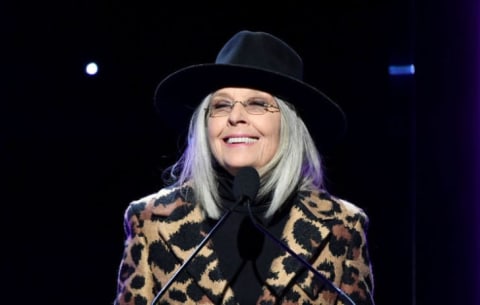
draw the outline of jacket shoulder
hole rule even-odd
[[[166,187],[161,189],[157,192],[145,196],[130,202],[125,212],[125,218],[128,219],[135,215],[141,219],[149,218],[153,215],[156,215],[160,217],[167,217],[178,207],[193,202],[193,193],[190,187],[186,186],[181,186],[179,187]]]
[[[317,216],[321,215],[323,218],[327,217],[346,218],[351,220],[355,219],[360,220],[363,222],[368,222],[368,217],[365,211],[357,205],[347,200],[343,199],[324,191],[303,191],[300,198],[309,211]]]

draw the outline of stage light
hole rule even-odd
[[[92,76],[97,74],[98,72],[98,65],[96,63],[92,62],[91,62],[86,65],[85,71],[88,75],[92,75]]]
[[[412,64],[408,65],[393,65],[389,66],[389,74],[392,75],[411,75],[415,74],[415,66]]]

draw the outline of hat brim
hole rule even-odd
[[[284,100],[293,105],[304,122],[321,150],[329,148],[343,136],[346,130],[346,117],[341,108],[326,95],[314,87],[297,79],[271,71],[237,65],[225,64],[201,64],[187,67],[170,74],[156,88],[154,99],[155,106],[161,117],[168,125],[181,132],[185,132],[188,127],[189,121],[194,110],[207,95],[219,89],[226,87],[245,87],[267,92]]]

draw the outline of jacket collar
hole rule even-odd
[[[334,218],[334,214],[330,213],[331,209],[331,205],[321,201],[319,206],[312,205],[312,202],[305,202],[305,198],[297,200],[292,208],[282,234],[282,240],[286,246],[295,253],[291,254],[288,249],[284,249],[278,257],[274,259],[270,268],[271,276],[267,278],[266,283],[272,295],[282,295],[285,288],[291,286],[291,282],[295,280],[312,299],[315,293],[311,283],[298,278],[300,271],[308,268],[300,260],[310,264],[322,250],[331,232],[329,225]],[[302,239],[307,235],[309,239]]]
[[[178,204],[184,207],[175,210],[169,218],[168,225],[159,226],[159,233],[168,243],[172,244],[171,250],[183,262],[193,256],[186,269],[214,303],[218,303],[222,297],[227,300],[234,293],[221,273],[218,258],[213,249],[210,240],[197,250],[198,246],[209,232],[209,227],[203,212],[199,206],[182,202]],[[281,240],[285,242],[286,246],[307,262],[312,261],[321,251],[330,232],[330,226],[331,220],[335,219],[334,209],[330,200],[323,200],[309,192],[304,192],[296,198],[289,215],[283,231]],[[269,276],[266,280],[267,289],[274,295],[282,295],[285,288],[290,286],[291,281],[298,280],[295,276],[306,267],[286,251],[282,251],[280,255],[272,261]],[[311,283],[301,282],[301,286],[313,299],[314,293]],[[297,232],[305,236],[311,236],[307,243],[302,243],[300,236],[295,236]],[[177,241],[190,240],[190,247],[186,247]],[[296,227],[300,225],[306,228],[301,231]],[[180,229],[188,223],[187,229]]]

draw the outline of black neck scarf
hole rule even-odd
[[[212,237],[213,246],[219,258],[221,271],[234,290],[237,302],[241,305],[248,305],[255,304],[262,292],[261,288],[268,275],[268,271],[272,261],[280,252],[280,246],[273,242],[253,225],[250,219],[247,206],[237,206],[223,225]],[[280,238],[282,232],[288,216],[289,208],[284,208],[268,220],[263,216],[270,205],[270,196],[256,201],[251,208],[257,219],[262,222],[273,235]],[[234,177],[224,170],[218,170],[219,193],[222,200],[221,205],[226,208],[232,207],[236,201],[233,195],[233,181]],[[286,207],[292,206],[290,200]],[[216,222],[211,219],[211,226]]]

